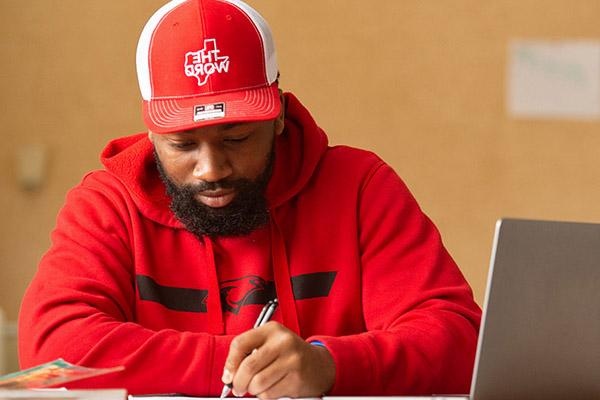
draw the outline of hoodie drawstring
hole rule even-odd
[[[225,332],[224,327],[222,307],[220,295],[220,287],[217,273],[214,250],[212,241],[207,235],[202,239],[204,239],[206,255],[209,264],[208,273],[207,271],[209,284],[208,293],[206,303],[208,315],[210,334],[223,335]]]
[[[272,213],[271,214],[271,247],[272,265],[276,291],[283,324],[298,335],[301,336],[300,328],[297,314],[290,274],[285,243],[279,227]],[[208,315],[210,333],[217,335],[221,335],[225,333],[224,326],[222,306],[220,295],[220,287],[217,273],[213,243],[209,237],[204,237],[206,256],[209,264],[207,274],[208,274],[209,288],[206,303]]]
[[[271,248],[273,271],[277,296],[283,324],[298,335],[301,336],[300,328],[296,309],[295,300],[292,287],[288,261],[284,240],[279,227],[275,219],[272,210],[271,215]]]

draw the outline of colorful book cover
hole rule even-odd
[[[111,368],[88,368],[75,365],[58,358],[57,360],[28,369],[2,376],[0,376],[0,389],[18,389],[43,388],[58,385],[77,380],[110,373],[124,370],[124,367],[120,366]]]

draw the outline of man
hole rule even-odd
[[[180,393],[199,396],[218,396],[224,384],[231,384],[235,395],[251,394],[262,398],[318,396],[322,394],[419,394],[468,392],[480,315],[468,285],[443,246],[437,231],[393,170],[374,154],[344,146],[328,147],[326,136],[295,96],[278,90],[278,72],[271,32],[260,14],[239,0],[172,0],[151,17],[141,35],[136,58],[147,133],[113,140],[101,154],[105,170],[92,172],[70,192],[53,233],[52,244],[24,298],[20,319],[20,355],[23,368],[59,357],[88,367],[126,366],[124,372],[80,382],[75,387],[125,387],[132,393]],[[252,328],[264,304],[277,298],[279,305],[270,323]]]

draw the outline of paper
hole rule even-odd
[[[176,395],[129,395],[128,398],[130,400],[219,400],[219,397],[192,397]],[[321,400],[321,398],[295,398],[292,400]],[[291,400],[291,398],[287,398],[283,397],[285,398],[280,398],[280,400],[288,399]],[[235,397],[228,397],[228,399],[235,399]],[[247,398],[256,398],[254,397],[244,397]]]
[[[130,400],[219,400],[219,397],[194,397],[175,395],[129,395],[128,398]],[[321,398],[295,398],[292,400],[321,400]],[[281,400],[287,399],[291,400],[291,398],[284,398],[286,397],[278,399]],[[228,397],[228,399],[235,399],[235,397]],[[247,398],[256,398],[254,397],[244,397]]]
[[[469,397],[461,396],[433,396],[413,397],[391,396],[380,397],[376,396],[356,396],[346,397],[327,396],[320,398],[296,398],[292,400],[367,400],[371,399],[392,400],[469,400]],[[130,395],[128,400],[218,400],[218,397],[196,397],[174,396],[138,396]],[[282,398],[279,400],[286,399],[290,399],[288,398]]]
[[[2,376],[0,376],[0,389],[15,389],[42,388],[61,384],[73,381],[123,370],[125,367],[119,367],[98,369],[81,367],[67,362],[61,359],[60,359],[25,370]]]
[[[600,118],[600,41],[547,41],[519,40],[510,44],[509,53],[508,92],[508,111],[510,115],[521,118],[545,118],[596,119]]]
[[[399,396],[389,396],[379,397],[375,396],[369,397],[352,397],[346,397],[326,396],[321,399],[326,400],[365,400],[369,399],[392,400],[469,400],[469,396],[460,395],[455,396],[411,396],[407,397]]]
[[[219,397],[192,397],[176,395],[129,395],[127,400],[212,400],[219,399]]]

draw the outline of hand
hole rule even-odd
[[[283,397],[318,397],[330,390],[335,380],[335,365],[332,357],[327,349],[321,346],[311,345],[281,324],[274,322],[270,322],[262,326],[251,330],[239,335],[232,341],[226,362],[223,377],[223,384],[233,383],[233,394],[239,397],[247,393],[262,399],[271,399]]]

